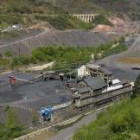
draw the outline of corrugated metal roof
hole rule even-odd
[[[90,91],[88,87],[85,87],[81,88],[77,88],[76,90],[81,94],[82,94],[86,93]]]
[[[107,86],[107,85],[100,76],[96,76],[98,77],[95,77],[84,79],[84,81],[91,89],[96,90]]]
[[[95,69],[99,69],[100,67],[100,65],[94,64],[88,64],[86,65],[88,68]]]

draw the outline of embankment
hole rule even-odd
[[[30,36],[30,37],[19,40],[8,44],[0,45],[0,51],[2,54],[7,50],[8,50],[14,55],[21,55],[30,54],[34,48],[40,47],[48,45],[57,45],[55,46],[62,45],[71,46],[75,47],[80,46],[80,47],[85,46],[94,46],[103,43],[111,41],[109,40],[111,39],[107,36],[103,34],[94,33],[89,31],[56,31],[48,30],[50,31],[45,31],[37,35]]]

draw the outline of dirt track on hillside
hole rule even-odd
[[[33,51],[32,50],[38,47],[42,47],[48,45],[57,45],[55,46],[63,45],[75,47],[78,46],[93,46],[110,41],[110,38],[106,35],[104,34],[94,33],[90,31],[81,31],[75,30],[77,31],[72,30],[66,31],[46,30],[44,30],[44,31],[35,35],[36,34],[31,35],[26,38],[19,39],[15,39],[15,41],[6,43],[0,44],[0,52],[3,53],[7,50],[9,50],[11,51],[13,55],[29,54]]]

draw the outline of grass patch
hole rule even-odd
[[[48,63],[54,61],[54,67],[51,69],[53,70],[68,71],[66,70],[71,71],[71,70],[89,62],[92,58],[93,55],[94,57],[94,59],[97,60],[113,54],[115,54],[126,50],[128,48],[122,44],[118,44],[115,48],[111,46],[115,43],[108,43],[106,44],[102,44],[98,46],[90,47],[79,47],[73,48],[75,47],[57,46],[51,46],[41,47],[36,49],[32,51],[32,55],[26,56],[15,56],[17,57],[11,56],[11,55],[9,51],[7,56],[7,52],[5,52],[5,56],[0,56],[0,66],[8,67],[14,69],[12,68],[17,68],[23,66],[27,66],[31,64]]]
[[[95,26],[101,24],[106,25],[113,26],[111,22],[107,19],[105,15],[99,15],[95,16],[95,18],[93,20],[93,24],[94,22]]]
[[[0,123],[0,139],[3,140],[13,140],[15,138],[25,134],[26,132],[24,127],[18,124],[17,119],[17,117],[14,111],[14,109],[13,111],[10,107],[6,106],[5,108],[6,116],[6,123],[4,124]]]
[[[14,0],[2,1],[0,0],[1,5],[0,6],[0,28],[6,28],[11,25],[16,24],[21,24],[24,26],[29,26],[33,24],[38,23],[42,21],[48,21],[54,28],[62,30],[69,29],[88,29],[92,27],[92,25],[81,21],[71,17],[69,15],[64,9],[56,6],[54,6],[54,4],[48,1],[46,1],[34,0],[34,2],[30,0]],[[48,17],[48,15],[58,15],[53,17],[53,16]]]
[[[42,15],[44,16],[39,15],[35,16],[36,18],[36,19],[40,20],[47,21],[55,28],[59,30],[74,29],[91,29],[93,27],[92,24],[88,23],[86,23],[73,17],[72,17],[68,14],[63,13],[59,13],[56,17],[55,15],[53,16],[48,16]]]
[[[8,32],[0,32],[0,39],[1,39],[8,38],[6,39],[18,37],[19,32],[17,31],[12,31]]]

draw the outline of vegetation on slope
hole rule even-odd
[[[8,51],[6,51],[4,56],[1,56],[0,61],[0,65],[1,67],[5,66],[5,68],[12,67],[12,68],[25,65],[41,63],[42,62],[49,62],[54,61],[56,62],[55,65],[54,69],[66,69],[64,68],[70,69],[73,65],[71,64],[75,63],[75,66],[80,60],[84,65],[84,63],[89,62],[89,61],[92,57],[94,54],[95,59],[99,59],[107,56],[112,54],[121,52],[127,49],[127,47],[121,44],[117,45],[114,47],[111,46],[115,43],[109,43],[107,44],[101,44],[100,46],[94,47],[79,47],[75,48],[66,46],[49,46],[38,48],[32,51],[32,55],[28,56],[19,56],[15,57],[10,55],[12,54]]]
[[[75,0],[77,1],[73,0],[51,0],[51,3],[52,1],[54,5],[65,10],[66,12],[73,13],[90,13],[109,14],[113,15],[116,14],[121,17],[125,17],[125,15],[129,17],[133,20],[139,20],[140,18],[140,1],[138,0]]]
[[[99,114],[99,115],[96,121],[86,126],[84,126],[76,132],[73,139],[76,140],[140,140],[140,110],[139,112],[140,104],[140,95],[139,97],[140,89],[140,75],[139,75],[136,81],[133,91],[134,96],[132,97],[136,97],[137,95],[137,98],[131,99],[129,98],[124,100],[120,103],[117,104],[112,107],[109,108],[106,112]]]
[[[139,109],[140,105],[140,98],[138,98],[134,100],[128,99],[119,104],[116,105],[107,110],[107,112],[99,115],[97,121],[93,122],[87,126],[83,126],[82,128],[78,130],[74,136],[74,140],[116,140],[140,140],[140,113]]]
[[[111,14],[116,14],[121,17],[125,17],[125,15],[129,17],[130,19],[135,20],[139,20],[140,18],[140,13],[139,15],[140,7],[140,1],[136,0],[131,1],[133,0],[93,0],[95,4],[99,5],[104,9]]]
[[[51,3],[55,6],[61,8],[66,12],[70,13],[87,14],[85,13],[89,14],[89,13],[93,14],[97,13],[102,14],[107,12],[102,8],[102,7],[95,4],[94,0],[51,0],[50,3]]]
[[[108,25],[112,26],[112,23],[104,16],[106,15],[99,15],[95,16],[95,18],[93,19],[93,23],[96,25],[103,24],[104,25]]]
[[[0,28],[5,28],[9,26],[10,25],[17,24],[21,24],[27,26],[29,26],[35,23],[37,23],[43,21],[47,21],[57,29],[79,29],[85,29],[93,27],[89,24],[76,19],[71,17],[63,11],[63,8],[59,8],[52,5],[52,4],[45,0],[42,1],[38,0],[13,0],[5,0],[7,1],[0,0],[1,5],[0,6]],[[50,16],[48,15],[59,15],[57,16]]]
[[[140,75],[139,75],[136,80],[135,84],[133,88],[133,96],[131,97],[136,97],[140,94],[137,93],[140,93]]]
[[[92,24],[83,22],[80,20],[73,17],[68,14],[64,13],[66,14],[59,14],[56,16],[44,16],[46,15],[40,16],[42,15],[36,16],[36,20],[37,19],[44,21],[48,21],[54,28],[61,30],[68,29],[89,29],[93,27]]]
[[[3,140],[13,140],[15,138],[20,136],[24,134],[24,128],[20,125],[17,123],[16,116],[14,112],[11,108],[7,106],[5,109],[6,114],[7,118],[6,119],[6,123],[4,124],[0,124],[0,139]]]
[[[79,25],[81,30],[81,28],[86,29],[90,27],[90,25],[83,25],[82,21],[78,21],[68,16],[64,16],[66,12],[67,13],[76,13],[80,13],[87,14],[85,13],[102,14],[119,14],[117,15],[123,17],[123,15],[127,15],[129,17],[134,20],[139,20],[140,18],[140,13],[139,15],[140,7],[139,9],[140,2],[136,0],[120,0],[122,1],[114,0],[66,0],[36,0],[6,0],[0,0],[0,28],[4,28],[10,26],[8,25],[16,24],[20,23],[28,26],[39,22],[43,20],[47,21],[53,25],[57,24],[55,27],[58,29],[67,29],[67,27],[72,29],[74,28],[79,29]],[[56,18],[48,18],[49,13],[50,14],[54,14],[61,15]]]

